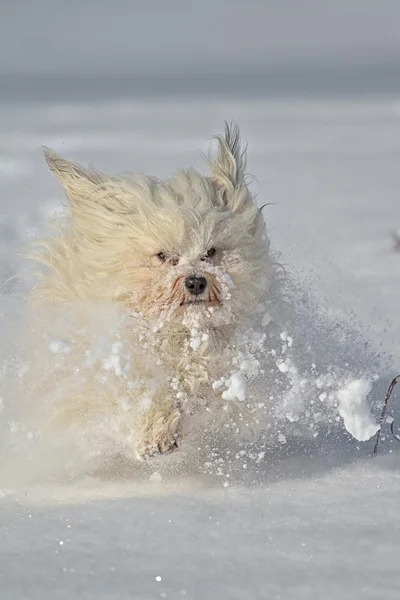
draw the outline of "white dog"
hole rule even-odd
[[[255,399],[249,391],[260,362],[252,351],[250,359],[243,349],[247,343],[260,350],[263,338],[253,328],[250,340],[243,342],[242,332],[249,329],[263,309],[275,268],[261,210],[254,201],[245,180],[245,154],[240,147],[239,131],[236,126],[226,126],[225,134],[218,137],[217,159],[209,161],[210,174],[205,176],[193,169],[181,171],[166,181],[140,175],[106,176],[92,169],[85,169],[58,156],[52,150],[45,150],[47,163],[66,191],[68,199],[67,215],[58,223],[54,234],[38,243],[35,258],[46,266],[32,292],[34,305],[40,309],[42,335],[56,364],[49,367],[41,354],[41,396],[47,398],[48,420],[42,432],[79,425],[110,437],[117,431],[125,449],[129,447],[140,459],[177,449],[193,415],[220,414],[222,419],[233,406],[239,407],[235,413],[243,419],[244,407],[251,411]],[[117,338],[105,343],[109,349],[106,359],[93,349],[102,327],[106,337],[110,326],[107,320],[115,311],[120,318]],[[108,307],[100,315],[96,312],[99,306]]]

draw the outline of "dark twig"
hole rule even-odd
[[[396,441],[400,442],[400,436],[394,432],[394,425],[395,421],[393,420],[391,424],[391,431],[392,435]]]
[[[398,381],[400,375],[397,375],[392,381],[388,389],[386,394],[384,403],[380,418],[380,428],[377,433],[375,446],[374,447],[374,454],[377,454],[381,431],[382,426],[384,419],[386,415],[388,403],[394,388]]]

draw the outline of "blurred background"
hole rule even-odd
[[[68,0],[17,0],[12,2],[2,0],[0,32],[0,73],[2,77],[1,100],[68,100],[116,98],[183,94],[199,96],[228,93],[237,95],[326,94],[398,91],[400,70],[399,3],[395,0],[208,0],[201,2],[189,0]]]
[[[400,4],[397,0],[205,0],[199,3],[188,0],[34,0],[0,0],[0,281],[4,282],[19,269],[15,253],[40,230],[42,221],[61,207],[62,193],[46,169],[38,147],[48,145],[69,158],[108,171],[142,171],[166,177],[180,167],[206,168],[199,151],[208,152],[212,136],[223,129],[224,120],[236,119],[249,146],[249,168],[255,177],[252,189],[261,203],[272,202],[265,216],[273,242],[289,270],[344,318],[354,314],[386,348],[397,353],[400,321],[397,317],[399,255],[393,251],[391,233],[400,226],[399,202],[400,176],[400,39],[398,32]]]

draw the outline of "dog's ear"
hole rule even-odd
[[[50,169],[57,177],[66,191],[69,201],[69,207],[74,219],[75,226],[86,228],[89,222],[93,228],[97,222],[100,230],[104,229],[105,222],[109,225],[121,227],[125,226],[128,218],[135,212],[135,207],[132,201],[132,194],[129,186],[117,177],[109,177],[93,169],[86,169],[59,156],[52,150],[43,147],[44,156]]]
[[[225,130],[224,135],[217,135],[216,138],[218,142],[218,151],[216,159],[210,163],[213,184],[219,189],[225,191],[228,195],[232,193],[239,187],[244,185],[245,172],[246,166],[246,151],[241,151],[240,138],[240,132],[238,126],[232,123],[231,124],[225,123]]]
[[[102,178],[100,174],[93,170],[87,170],[79,165],[65,159],[49,148],[43,148],[43,153],[50,169],[56,176],[68,194],[71,200],[75,198],[84,198],[90,196],[102,182]]]

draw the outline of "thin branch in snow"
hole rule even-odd
[[[395,421],[393,420],[391,424],[391,432],[393,436],[396,441],[400,442],[400,436],[394,432],[394,425]]]
[[[377,454],[381,431],[382,425],[384,421],[386,415],[388,403],[394,388],[397,383],[399,378],[400,378],[400,374],[394,378],[389,386],[386,394],[385,399],[380,418],[380,428],[377,433],[375,446],[374,447],[374,454]]]

